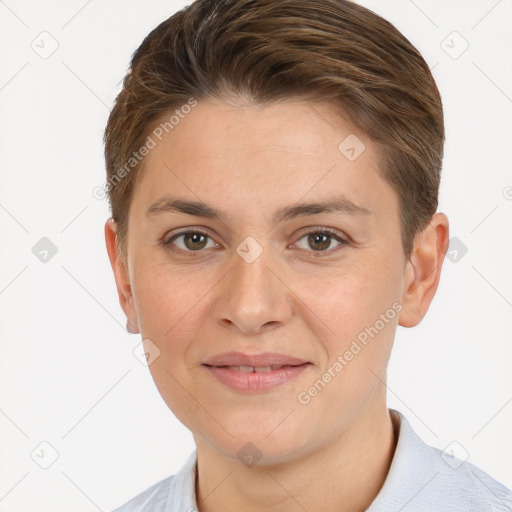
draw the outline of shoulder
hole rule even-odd
[[[426,445],[431,452],[432,459],[436,461],[432,468],[438,470],[439,482],[438,487],[440,491],[444,489],[447,501],[454,506],[462,507],[462,501],[468,506],[463,510],[480,511],[494,511],[501,510],[512,511],[512,491],[496,480],[484,471],[470,462],[459,459],[436,448]]]
[[[443,503],[451,508],[443,508],[443,510],[488,511],[507,511],[512,512],[512,491],[479,468],[468,461],[464,461],[437,448],[425,445],[426,450],[430,452],[429,458],[432,474],[433,490],[440,504]]]
[[[416,512],[430,512],[434,511],[453,512],[479,512],[512,511],[512,491],[483,471],[468,461],[457,458],[453,454],[428,445],[416,434],[403,415],[391,409],[391,415],[398,428],[398,440],[392,463],[385,482],[380,492],[367,512],[388,512],[394,510],[408,510]]]
[[[150,487],[121,506],[112,512],[164,512],[168,501],[174,477],[174,475],[164,479]]]
[[[112,512],[166,512],[174,510],[197,510],[195,499],[195,484],[196,472],[197,452],[194,450],[180,470],[174,475],[164,479],[150,487],[120,507]]]

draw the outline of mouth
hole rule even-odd
[[[205,365],[210,366],[217,368],[225,368],[234,371],[244,373],[266,373],[277,370],[287,367],[293,367],[301,365],[280,365],[274,364],[276,365],[253,367],[255,366],[251,366],[239,365],[221,366]]]
[[[209,359],[203,363],[208,366],[219,367],[230,367],[266,369],[273,370],[283,366],[297,366],[307,363],[307,361],[296,357],[284,354],[267,352],[256,354],[248,354],[241,352],[229,352],[220,354]]]
[[[303,361],[293,358],[288,358],[293,364],[278,362],[262,364],[263,363],[243,364],[214,364],[206,363],[202,365],[215,379],[219,383],[233,391],[238,392],[251,394],[268,392],[286,383],[290,383],[308,368],[314,365],[309,362]],[[269,356],[257,356],[265,358]]]

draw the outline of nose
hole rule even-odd
[[[293,295],[284,278],[284,272],[279,272],[279,266],[272,258],[269,250],[264,250],[258,258],[250,263],[236,253],[232,256],[234,268],[229,272],[218,291],[214,307],[215,320],[224,327],[233,328],[245,334],[254,334],[274,329],[284,325],[293,315]]]

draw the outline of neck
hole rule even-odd
[[[313,453],[278,465],[247,467],[232,459],[223,456],[202,440],[195,438],[197,449],[197,462],[196,500],[200,512],[219,512],[227,510],[243,510],[247,512],[296,512],[304,509],[310,512],[362,512],[368,508],[380,490],[387,476],[396,446],[396,439],[392,421],[384,401],[380,408],[364,411],[343,435]]]

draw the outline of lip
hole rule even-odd
[[[259,393],[267,391],[294,379],[312,364],[304,360],[278,353],[265,353],[250,355],[237,352],[228,352],[212,358],[202,365],[220,382],[232,390],[247,393]],[[271,367],[276,365],[282,367],[263,372],[250,372],[238,371],[228,367],[233,366]]]
[[[307,363],[307,361],[294,357],[279,353],[274,353],[268,352],[251,355],[240,352],[227,352],[213,357],[202,364],[210,366],[245,366],[262,367],[275,365],[298,366]]]
[[[246,373],[238,371],[222,366],[204,366],[216,379],[224,385],[235,391],[247,393],[259,393],[268,391],[294,379],[301,373],[311,365],[311,363],[305,363],[297,366],[283,366],[278,369],[265,372],[250,372]]]

